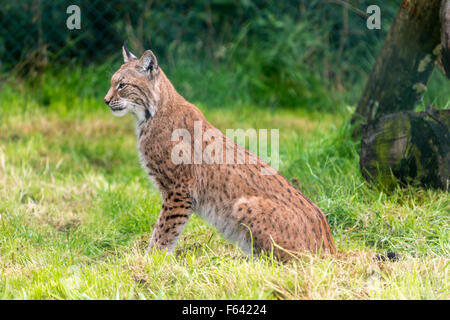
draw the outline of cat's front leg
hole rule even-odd
[[[191,203],[189,199],[180,195],[180,193],[171,193],[168,199],[164,200],[159,216],[155,225],[148,249],[149,254],[153,248],[166,249],[172,254],[178,238],[187,223],[192,212]]]

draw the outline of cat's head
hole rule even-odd
[[[155,114],[159,104],[161,92],[161,73],[156,57],[151,50],[146,50],[139,59],[128,50],[125,43],[122,48],[124,63],[114,74],[111,79],[110,88],[104,99],[105,103],[109,106],[112,112],[116,116],[122,116],[128,113],[132,113],[139,119],[147,119]]]

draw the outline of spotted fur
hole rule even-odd
[[[173,252],[176,242],[192,213],[197,213],[224,234],[225,237],[235,242],[247,253],[273,252],[274,256],[284,260],[288,259],[296,252],[306,251],[335,253],[335,249],[329,226],[325,215],[317,206],[286,179],[258,157],[221,134],[220,138],[225,147],[232,148],[236,156],[241,150],[247,158],[256,156],[256,164],[225,164],[173,164],[171,157],[171,149],[178,143],[171,140],[172,132],[180,128],[187,129],[194,138],[194,121],[201,121],[203,132],[214,128],[197,108],[182,97],[176,90],[158,65],[155,55],[148,49],[139,60],[123,46],[124,63],[112,77],[111,86],[105,98],[114,115],[119,116],[129,113],[136,115],[137,125],[138,148],[142,165],[159,189],[163,200],[163,204],[150,241],[149,250],[155,247]],[[273,175],[262,175],[262,168],[273,170]],[[204,149],[211,142],[203,142]]]

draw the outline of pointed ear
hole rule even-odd
[[[137,67],[140,71],[149,73],[156,72],[159,70],[158,65],[156,57],[151,50],[146,50],[143,54],[141,58],[139,60]]]
[[[130,52],[127,48],[126,45],[127,41],[125,40],[123,45],[122,47],[122,51],[124,62],[125,63],[126,63],[133,60],[137,60],[137,57]]]

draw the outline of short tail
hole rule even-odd
[[[339,252],[336,252],[337,257],[344,258],[365,256],[369,259],[375,262],[394,262],[399,261],[400,255],[397,253],[393,252],[389,252],[382,254],[377,254],[370,251],[359,251],[347,252],[343,252],[337,251]]]
[[[378,261],[388,261],[395,262],[399,260],[399,254],[394,252],[388,252],[385,254],[377,254],[375,255],[375,259]]]

